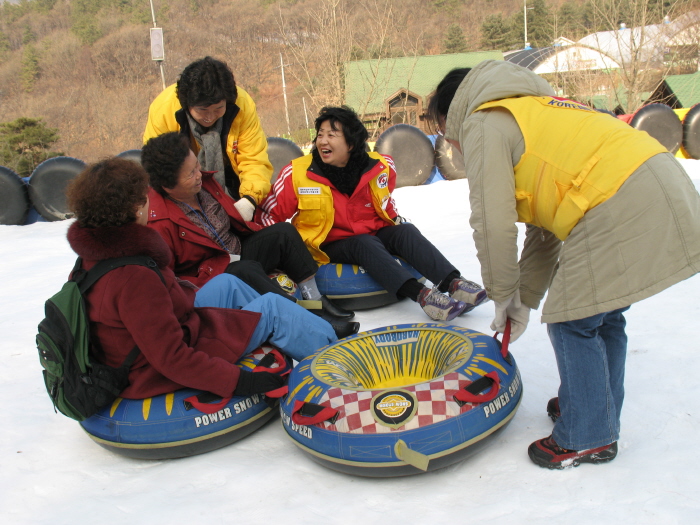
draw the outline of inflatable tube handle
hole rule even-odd
[[[328,420],[331,424],[335,423],[339,414],[339,410],[324,406],[312,403],[307,403],[296,399],[291,418],[294,423],[305,426],[309,426],[321,423]]]
[[[184,400],[186,410],[194,408],[205,414],[213,414],[224,408],[230,401],[232,397],[221,398],[217,395],[216,398],[221,400],[215,403],[209,403],[204,400],[200,400],[196,394],[185,399]],[[205,393],[210,395],[209,393]]]
[[[288,385],[285,384],[284,386],[278,388],[264,393],[265,396],[269,398],[276,399],[284,397],[288,392]]]
[[[498,395],[500,388],[500,378],[495,370],[483,376],[466,387],[457,391],[452,398],[461,406],[467,403],[476,404],[487,402],[492,400]],[[487,382],[491,382],[491,389],[487,392],[481,395],[479,392],[483,391]]]
[[[510,363],[508,356],[509,351],[508,349],[510,340],[511,328],[511,324],[510,319],[506,318],[506,324],[503,335],[502,339],[503,340],[499,342],[497,336],[498,336],[498,332],[495,333],[493,337],[500,343],[501,347],[501,353],[503,358]]]
[[[413,466],[423,471],[427,471],[429,464],[429,457],[426,455],[411,449],[408,446],[404,441],[400,439],[396,443],[394,447],[394,451],[398,459],[400,459],[408,464]]]
[[[261,359],[253,370],[253,372],[265,372],[278,373],[287,368],[287,362],[284,356],[274,347],[266,356]],[[280,375],[286,375],[290,373],[290,370],[287,370]],[[271,368],[272,364],[277,364],[279,368]]]

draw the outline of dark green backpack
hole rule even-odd
[[[134,347],[122,365],[116,368],[100,364],[95,358],[95,350],[90,342],[89,320],[86,313],[83,295],[96,281],[111,270],[127,265],[140,265],[148,267],[157,272],[164,283],[163,277],[154,260],[146,256],[132,256],[101,261],[88,271],[82,270],[82,260],[78,258],[70,280],[64,284],[63,288],[45,303],[45,318],[39,325],[36,340],[46,388],[56,410],[73,419],[81,421],[91,416],[115,399],[129,384],[128,378],[129,368],[139,354],[139,347]]]

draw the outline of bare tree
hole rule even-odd
[[[688,7],[686,0],[676,0],[663,6],[664,10],[660,10],[659,5],[647,0],[589,0],[589,22],[593,27],[606,29],[591,34],[579,40],[579,44],[599,50],[617,63],[619,67],[605,70],[589,71],[583,70],[557,75],[554,81],[567,95],[580,100],[589,100],[596,96],[606,96],[609,100],[609,109],[619,108],[625,113],[632,113],[644,103],[644,93],[652,90],[659,80],[671,71],[673,62],[669,60],[668,46],[672,39],[687,29],[688,17],[679,17],[679,21],[673,21],[674,17]],[[691,20],[691,25],[698,23]]]

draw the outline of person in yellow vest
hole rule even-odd
[[[396,174],[393,160],[389,156],[366,152],[368,132],[354,111],[344,106],[323,108],[315,122],[316,136],[312,153],[295,160],[281,171],[270,193],[261,205],[256,220],[266,226],[291,219],[318,265],[331,262],[361,265],[389,293],[418,302],[429,317],[436,320],[449,321],[487,300],[485,291],[478,285],[463,278],[460,273],[420,232],[416,227],[399,216],[392,195],[396,182]],[[401,257],[434,284],[433,288],[425,287],[407,270],[395,262],[394,255]]]
[[[268,158],[266,137],[261,126],[254,102],[248,93],[236,84],[233,74],[226,64],[211,57],[206,57],[190,64],[184,69],[177,83],[166,88],[150,105],[148,120],[143,137],[144,145],[150,139],[168,132],[179,132],[188,138],[203,170],[216,172],[215,178],[236,201],[235,206],[246,222],[252,220],[255,209],[269,191],[272,172],[272,165]]]
[[[556,357],[560,378],[558,397],[550,399],[546,409],[555,423],[552,434],[531,444],[527,453],[538,466],[558,469],[582,463],[603,463],[616,458],[619,435],[627,343],[624,312],[632,305],[700,272],[700,196],[680,164],[656,140],[617,119],[570,100],[558,98],[545,80],[528,70],[508,62],[484,61],[475,67],[453,70],[440,82],[429,104],[428,114],[446,140],[463,154],[469,186],[472,228],[485,288],[496,307],[492,328],[502,333],[510,319],[513,341],[525,331],[531,309],[537,309],[547,290],[548,294],[542,313]],[[526,224],[524,247],[518,260],[516,221]]]

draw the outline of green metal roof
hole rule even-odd
[[[700,102],[700,72],[682,75],[674,75],[666,77],[665,82],[670,90],[676,96],[682,108],[688,108]]]
[[[422,97],[425,104],[427,96],[432,93],[439,82],[452,69],[460,67],[473,67],[486,59],[503,60],[503,54],[499,51],[476,52],[423,56],[402,57],[345,62],[345,104],[351,107],[360,114],[384,112],[384,100],[401,89],[406,89]]]

